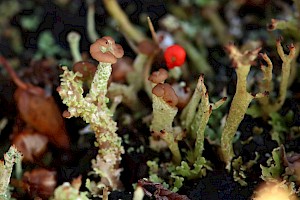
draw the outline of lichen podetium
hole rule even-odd
[[[82,88],[83,84],[82,80],[80,79],[82,75],[78,72],[69,71],[67,67],[63,67],[64,72],[61,76],[61,84],[58,90],[64,104],[68,105],[68,110],[63,115],[68,118],[73,117],[81,117],[88,123],[90,123],[91,128],[95,133],[96,141],[95,145],[99,147],[98,156],[91,162],[95,173],[101,177],[100,183],[94,184],[95,188],[89,188],[93,194],[96,194],[100,187],[108,187],[113,190],[122,189],[122,184],[119,179],[122,169],[120,168],[121,156],[124,152],[124,150],[121,144],[121,139],[117,134],[117,124],[112,118],[112,113],[107,106],[109,99],[106,97],[108,81],[112,70],[111,64],[116,62],[117,58],[122,57],[124,52],[121,46],[116,44],[112,38],[108,36],[98,39],[98,40],[91,45],[90,51],[93,58],[99,61],[99,64],[91,85],[89,93],[84,97]]]
[[[4,162],[2,159],[0,162],[0,199],[3,200],[7,200],[11,199],[10,193],[9,190],[9,185],[11,174],[13,170],[13,165],[18,162],[21,162],[22,156],[21,152],[18,151],[15,146],[11,146],[8,151],[4,156]]]
[[[252,51],[246,51],[242,53],[232,44],[227,46],[227,49],[229,53],[229,57],[233,60],[233,66],[235,69],[237,76],[237,82],[236,91],[232,101],[227,119],[222,133],[221,140],[221,144],[222,158],[226,165],[226,169],[230,170],[231,161],[234,156],[234,154],[232,142],[239,125],[243,119],[246,112],[251,101],[255,98],[263,97],[268,93],[261,93],[254,95],[250,94],[247,90],[247,77],[251,67],[251,63],[255,60],[261,48],[256,49]]]

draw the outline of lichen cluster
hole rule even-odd
[[[61,85],[58,90],[64,104],[68,105],[68,111],[64,113],[64,117],[82,117],[86,122],[90,124],[91,128],[95,133],[96,141],[95,145],[99,147],[99,151],[97,157],[92,162],[94,173],[100,176],[102,185],[98,185],[97,187],[110,187],[113,189],[118,189],[122,188],[122,184],[119,179],[120,173],[122,170],[120,167],[121,156],[124,152],[124,149],[121,144],[121,138],[116,134],[117,128],[117,124],[112,118],[112,114],[107,105],[110,99],[106,98],[108,82],[111,72],[111,63],[107,62],[109,59],[114,57],[114,41],[110,37],[105,38],[97,42],[91,47],[93,55],[96,59],[100,59],[98,66],[91,85],[89,93],[83,96],[83,90],[82,86],[83,82],[79,78],[83,75],[78,72],[69,71],[67,67],[63,67],[64,72],[61,76]],[[106,62],[101,62],[104,56],[103,55],[107,56]],[[100,58],[96,56],[101,53]],[[91,188],[92,190],[96,190],[96,188]]]

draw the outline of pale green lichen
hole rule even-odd
[[[154,95],[153,96],[153,118],[151,123],[150,130],[159,134],[162,139],[166,142],[169,148],[173,155],[173,159],[175,163],[180,163],[181,159],[181,156],[176,137],[176,132],[172,124],[178,110],[177,107],[171,106],[167,103],[161,98]]]
[[[188,179],[194,179],[206,176],[207,170],[208,170],[212,171],[211,164],[211,163],[207,161],[204,157],[198,157],[196,161],[193,164],[191,168],[187,162],[183,161],[182,160],[181,165],[176,167],[174,173],[174,174],[179,175]]]
[[[89,200],[88,196],[87,198],[88,192],[81,192],[79,191],[81,184],[81,178],[73,180],[71,184],[67,182],[64,183],[60,186],[55,189],[53,198],[50,199],[52,200]]]
[[[204,78],[202,74],[198,80],[198,84],[190,101],[187,105],[182,112],[181,116],[181,120],[183,128],[185,128],[187,132],[187,136],[195,143],[193,151],[188,152],[187,156],[187,160],[192,164],[201,158],[204,147],[205,130],[212,111],[220,107],[225,101],[226,97],[223,98],[215,103],[209,103],[209,98],[208,93],[206,87],[204,83]]]
[[[133,196],[133,200],[143,200],[144,199],[144,195],[145,195],[142,187],[141,186],[137,186],[134,192]]]
[[[122,103],[134,111],[138,111],[140,110],[142,106],[138,98],[137,93],[135,90],[133,85],[128,85],[117,83],[112,82],[109,87],[108,92],[108,96],[111,98],[119,96],[123,97],[122,98]]]
[[[262,172],[261,178],[266,181],[271,180],[275,180],[279,179],[281,175],[284,171],[283,164],[281,158],[283,147],[279,147],[272,150],[272,157],[270,157],[267,161],[267,167],[260,165]]]
[[[296,48],[295,57],[296,58],[298,57],[299,53],[300,37],[299,33],[300,29],[300,4],[298,0],[293,0],[294,5],[290,7],[287,7],[287,11],[288,15],[285,16],[285,19],[272,19],[270,24],[268,25],[268,29],[272,31],[279,30],[280,30],[281,34],[285,37],[285,36],[292,37],[295,43]],[[289,86],[294,82],[297,77],[297,70],[298,70],[296,59],[294,59],[291,64],[291,72],[288,81]]]
[[[78,33],[74,31],[72,31],[68,33],[67,38],[68,43],[69,43],[71,54],[73,58],[73,62],[75,63],[81,61],[82,61],[82,57],[80,51],[80,47],[79,49],[80,43],[81,35]]]
[[[291,64],[293,61],[295,57],[296,50],[294,46],[295,45],[291,45],[289,54],[287,55],[284,53],[283,48],[280,42],[280,40],[278,40],[276,45],[277,47],[277,51],[282,61],[281,76],[280,85],[279,89],[278,96],[274,101],[271,100],[269,96],[259,99],[259,103],[261,104],[260,108],[261,110],[262,116],[266,118],[269,114],[273,112],[277,112],[282,106],[284,104],[287,93],[291,71]],[[271,92],[269,93],[273,92],[272,73],[273,65],[269,57],[265,54],[261,55],[265,61],[266,61],[268,66],[262,66],[262,70],[264,75],[264,81],[262,85],[261,86],[261,90]]]
[[[18,151],[15,146],[11,146],[8,151],[4,156],[4,162],[2,159],[0,162],[0,200],[9,200],[11,199],[11,195],[9,189],[9,185],[11,174],[13,170],[13,165],[18,162],[21,162],[22,156],[21,152]]]
[[[90,41],[91,42],[95,42],[99,37],[99,36],[96,30],[95,13],[95,0],[87,0],[86,2],[87,8],[88,6],[87,13],[87,30],[88,38]]]
[[[153,95],[152,99],[153,103],[153,117],[150,128],[153,131],[160,132],[158,131],[164,130],[167,132],[172,132],[173,130],[173,126],[172,124],[175,117],[178,111],[178,108],[173,106],[171,106],[167,103],[161,98],[156,96],[157,95]]]
[[[233,146],[232,142],[236,132],[242,120],[243,120],[249,105],[251,101],[255,98],[259,98],[264,97],[267,93],[261,93],[254,95],[247,91],[247,77],[251,67],[252,62],[255,60],[261,48],[256,49],[252,51],[248,51],[242,52],[233,45],[228,45],[227,49],[229,53],[229,57],[232,59],[233,63],[237,76],[237,82],[236,91],[232,101],[227,119],[222,133],[221,142],[222,159],[226,164],[226,168],[230,171],[230,163],[234,155]]]
[[[145,39],[145,37],[143,33],[139,31],[140,30],[134,27],[134,26],[130,21],[128,17],[124,11],[121,8],[116,0],[104,0],[103,3],[105,7],[108,12],[114,19],[117,23],[122,32],[131,40],[135,42],[136,43],[138,43]]]
[[[276,112],[271,113],[270,115],[270,119],[268,122],[272,127],[271,131],[270,132],[272,139],[278,143],[278,145],[283,144],[286,136],[289,134],[293,121],[295,115],[293,111],[291,110],[284,116],[283,116]]]
[[[68,117],[82,117],[85,122],[90,123],[91,129],[95,132],[96,140],[96,146],[100,147],[96,159],[92,161],[94,172],[101,177],[101,182],[105,185],[110,187],[113,189],[119,189],[123,187],[119,179],[120,173],[122,169],[119,166],[121,159],[121,154],[125,153],[121,143],[121,138],[116,134],[117,128],[117,124],[112,118],[112,113],[107,106],[109,99],[106,97],[108,80],[111,73],[111,63],[104,63],[100,62],[91,85],[89,92],[85,97],[83,96],[82,81],[80,80],[81,74],[69,71],[67,67],[63,67],[64,72],[61,76],[61,85],[59,89],[59,93],[63,101],[68,107]]]
[[[161,169],[158,164],[157,160],[152,160],[154,161],[148,160],[147,163],[146,163],[149,168],[149,180],[152,182],[158,183],[162,183],[164,182],[162,178],[158,177],[159,171]]]
[[[176,192],[183,186],[184,178],[179,174],[175,173],[176,167],[176,166],[170,163],[165,164],[161,164],[161,166],[160,167],[156,160],[152,161],[147,161],[147,165],[149,168],[149,181],[153,182],[154,183],[161,183],[165,188],[170,189],[171,189],[172,192]],[[163,179],[158,175],[164,170],[161,170],[166,168],[167,170],[170,174],[170,181],[167,182]]]
[[[218,108],[225,102],[226,98],[223,98],[215,103],[209,103],[209,97],[204,81],[203,76],[200,76],[196,89],[189,103],[183,111],[181,117],[182,127],[186,129],[187,137],[187,142],[190,142],[191,149],[186,152],[186,161],[176,162],[166,164],[168,173],[170,173],[170,178],[168,188],[169,186],[173,192],[177,192],[182,185],[185,179],[196,179],[205,176],[208,170],[212,170],[210,162],[205,159],[202,155],[204,148],[204,140],[206,127],[210,116],[213,110]],[[154,96],[153,101],[153,109],[157,108],[157,113],[153,112],[153,116],[155,113],[157,118],[154,124],[152,120],[152,130],[165,130],[159,135],[165,142],[167,137],[172,144],[178,149],[178,153],[180,153],[177,142],[180,139],[174,140],[174,135],[168,134],[167,129],[170,133],[174,132],[174,128],[172,125],[177,112],[177,108],[170,107],[162,98]],[[159,168],[157,162],[153,161],[148,161],[147,163],[150,169],[150,180],[153,182],[157,182],[162,183],[163,180],[158,176],[159,172]],[[171,149],[170,144],[167,142],[170,149]],[[160,167],[164,167],[162,163]]]
[[[246,175],[246,171],[250,170],[254,164],[256,164],[258,159],[259,159],[260,155],[256,152],[256,157],[252,160],[248,161],[247,163],[243,163],[242,157],[240,156],[232,161],[233,175],[234,181],[237,181],[240,185],[245,186],[247,186],[247,182],[245,180],[247,176]]]
[[[194,139],[196,138],[196,134],[194,129],[192,125],[193,120],[196,113],[197,108],[201,99],[201,95],[205,92],[202,91],[203,87],[201,87],[201,86],[203,82],[203,76],[202,74],[198,80],[197,86],[189,102],[183,110],[180,117],[182,126],[184,128],[189,132],[190,132],[191,137]]]
[[[152,97],[153,105],[153,116],[151,124],[150,129],[154,134],[158,134],[160,138],[162,138],[167,144],[169,148],[173,155],[173,158],[174,162],[179,164],[181,160],[181,154],[178,145],[178,140],[183,137],[181,137],[182,131],[181,133],[180,129],[178,135],[176,130],[173,126],[173,122],[178,110],[178,108],[170,105],[164,100],[160,97],[155,96],[153,93]]]

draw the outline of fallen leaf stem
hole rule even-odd
[[[28,85],[21,80],[18,76],[13,68],[9,63],[5,57],[1,56],[0,57],[0,65],[1,63],[6,70],[12,79],[15,84],[20,88],[26,90],[28,89]]]

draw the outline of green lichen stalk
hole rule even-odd
[[[13,165],[16,163],[21,161],[22,156],[21,152],[18,151],[15,146],[11,146],[7,153],[4,156],[4,161],[1,160],[0,163],[0,200],[6,200],[10,199],[10,193],[8,187],[10,180],[11,174],[13,169]]]
[[[81,177],[78,177],[71,182],[71,184],[67,182],[64,183],[55,189],[53,198],[50,200],[89,200],[89,198],[87,196],[87,192],[80,192],[79,190],[81,186]]]
[[[279,90],[279,94],[277,98],[273,103],[269,97],[269,96],[259,99],[259,103],[261,104],[261,109],[263,117],[265,118],[270,115],[269,114],[273,112],[277,112],[282,106],[284,104],[289,84],[289,81],[291,73],[291,65],[295,58],[296,49],[293,44],[289,46],[290,53],[287,55],[284,53],[283,48],[280,42],[280,40],[278,40],[276,45],[277,47],[277,51],[282,61],[282,71]],[[267,63],[268,66],[262,66],[262,70],[264,75],[264,79],[265,81],[262,85],[262,90],[269,91],[271,92],[273,90],[272,85],[272,72],[273,66],[271,61],[269,57],[265,54],[263,54],[262,57]]]
[[[201,98],[206,91],[203,91],[203,87],[202,87],[204,79],[204,77],[205,76],[201,75],[198,80],[198,82],[195,90],[191,98],[191,99],[187,105],[183,110],[180,117],[182,126],[187,130],[190,135],[190,136],[192,139],[196,139],[196,130],[194,125],[192,125],[192,123],[194,120],[194,119],[198,105],[201,100]],[[197,122],[196,126],[198,124]]]
[[[194,123],[198,123],[199,124],[196,130],[196,136],[194,152],[194,157],[195,161],[201,157],[204,149],[204,144],[205,132],[208,121],[213,110],[217,109],[218,108],[226,101],[226,97],[223,98],[213,104],[209,102],[209,97],[207,92],[203,94],[203,96],[201,102],[198,107],[198,111],[194,119]],[[206,89],[203,83],[203,87]]]
[[[124,34],[131,40],[137,43],[138,43],[145,39],[144,34],[142,33],[137,29],[134,26],[129,20],[127,15],[125,13],[121,8],[116,0],[104,0],[103,3],[105,7],[108,12],[116,21],[117,22],[119,27]]]
[[[179,164],[181,161],[181,154],[178,145],[178,140],[181,140],[183,132],[179,127],[173,127],[173,122],[178,110],[176,106],[178,102],[178,98],[175,92],[172,87],[168,83],[164,83],[165,79],[169,76],[165,69],[160,69],[159,71],[153,72],[149,79],[153,83],[152,96],[153,118],[152,119],[150,129],[152,133],[152,137],[156,138],[156,137],[160,138],[165,141],[173,156],[174,163]]]
[[[178,164],[181,160],[181,156],[176,137],[174,128],[172,126],[173,121],[177,113],[178,109],[175,107],[171,106],[165,102],[165,101],[158,97],[154,95],[153,96],[153,118],[152,120],[150,130],[160,134],[158,135],[166,142],[173,156],[173,161]]]
[[[67,36],[67,40],[69,44],[74,63],[78,62],[82,60],[82,58],[79,47],[80,46],[80,42],[81,36],[80,34],[74,31],[70,31],[72,32],[69,32]]]
[[[98,34],[96,30],[95,13],[95,0],[88,0],[86,1],[87,9],[87,33],[89,41],[94,42],[99,38]]]
[[[194,93],[189,103],[182,112],[181,117],[182,126],[187,130],[188,135],[191,139],[195,140],[195,145],[192,157],[187,159],[192,163],[193,163],[202,156],[202,153],[204,149],[204,145],[205,131],[208,121],[212,112],[212,110],[216,109],[222,105],[225,101],[227,97],[225,97],[213,104],[209,102],[209,96],[206,87],[204,83],[204,76],[202,75],[198,78],[198,83]]]
[[[119,167],[121,159],[121,155],[125,152],[121,144],[121,138],[116,133],[117,129],[117,125],[115,121],[113,121],[111,112],[107,106],[109,100],[106,96],[107,90],[107,84],[112,70],[110,62],[99,62],[95,75],[88,94],[85,97],[83,96],[82,81],[80,80],[81,74],[77,72],[76,73],[69,71],[67,67],[63,67],[64,72],[61,76],[61,85],[58,90],[64,104],[68,105],[68,112],[64,113],[65,117],[82,117],[84,121],[90,124],[91,128],[95,133],[96,140],[96,144],[99,148],[98,154],[95,160],[91,161],[95,174],[100,175],[102,186],[107,186],[114,190],[123,188],[119,179],[120,173],[122,169]],[[101,46],[103,41],[111,41],[111,37],[97,40],[94,44],[93,48],[98,48],[102,58],[108,55],[112,57],[112,54],[105,54],[109,51],[113,51],[115,43],[106,43],[110,46]],[[92,56],[95,56],[95,52],[91,52]]]
[[[164,130],[168,132],[172,132],[173,128],[172,124],[175,117],[178,111],[177,107],[173,107],[166,103],[165,101],[158,97],[154,95],[153,95],[152,99],[153,103],[153,118],[151,124],[151,130],[155,131],[159,131]]]
[[[252,51],[248,51],[241,53],[234,45],[230,45],[226,47],[233,62],[237,76],[237,82],[236,91],[232,101],[228,116],[222,133],[221,142],[222,159],[226,163],[226,167],[229,171],[231,161],[234,156],[232,141],[241,121],[242,121],[250,103],[254,98],[264,97],[267,93],[261,93],[254,95],[250,94],[247,90],[247,77],[251,67],[251,63],[256,59],[257,55],[261,48]]]

